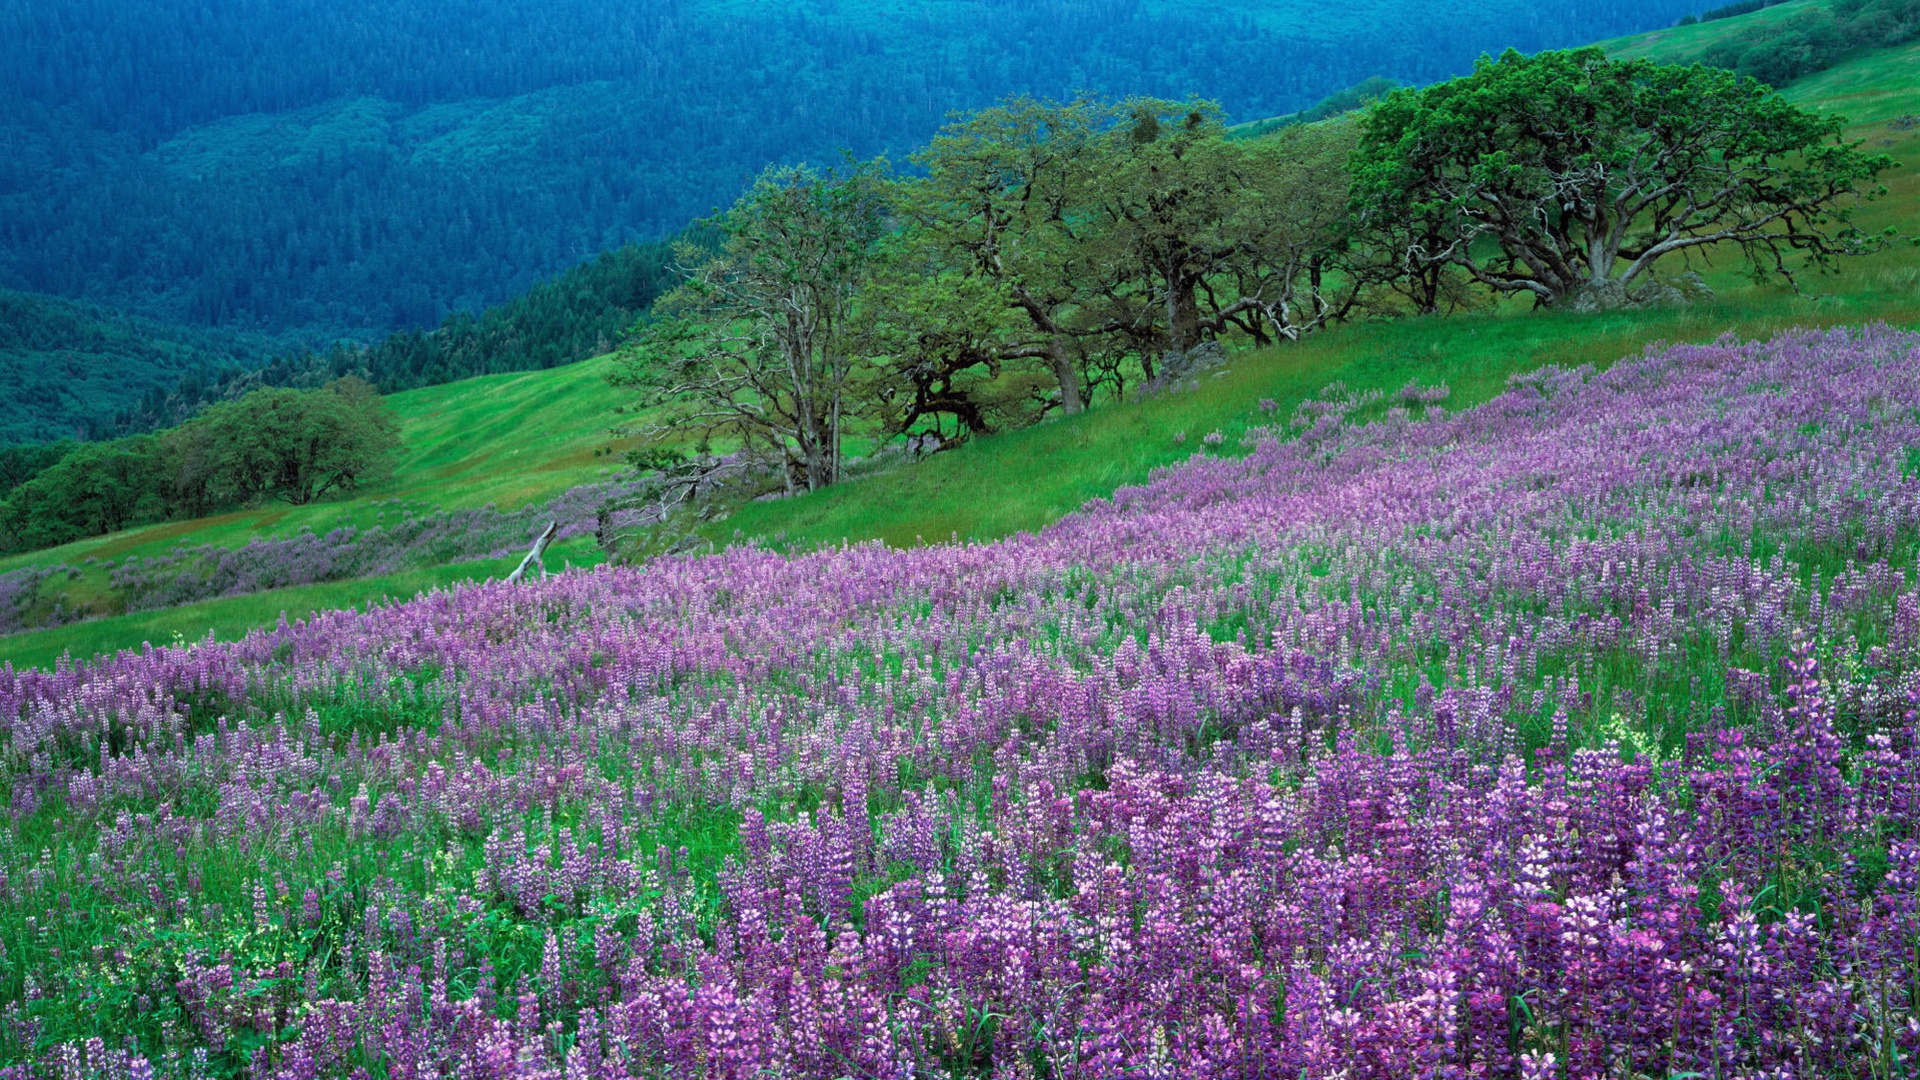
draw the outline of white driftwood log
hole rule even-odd
[[[543,558],[546,550],[557,534],[557,520],[550,523],[537,539],[527,555],[506,581],[516,583],[523,579],[530,565],[539,564],[542,580],[547,576]]]

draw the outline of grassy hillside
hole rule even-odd
[[[1486,399],[1514,372],[1546,364],[1606,363],[1660,341],[1700,341],[1729,332],[1752,338],[1790,327],[1881,321],[1920,326],[1920,251],[1901,248],[1847,263],[1838,275],[1804,281],[1806,293],[1748,282],[1733,265],[1699,267],[1718,294],[1715,300],[1684,308],[1587,314],[1529,311],[1523,301],[1483,315],[1341,327],[1296,345],[1238,355],[1230,370],[1195,393],[1122,406],[984,440],[908,471],[885,474],[790,502],[756,504],[706,531],[718,543],[743,534],[792,548],[878,537],[896,545],[958,537],[989,539],[1040,526],[1117,486],[1143,481],[1152,469],[1191,454],[1203,433],[1220,429],[1230,442],[1259,419],[1259,401],[1271,399],[1283,410],[1332,381],[1391,393],[1411,380],[1449,383],[1454,407]],[[1864,208],[1858,220],[1872,230],[1892,224],[1911,234],[1920,216],[1920,131],[1888,122],[1920,111],[1920,44],[1863,53],[1784,89],[1785,96],[1804,107],[1848,116],[1852,134],[1909,165],[1885,176],[1890,195]],[[1670,61],[1689,59],[1720,35],[1791,15],[1818,0],[1798,0],[1748,15],[1607,42],[1608,52]]]
[[[1410,382],[1448,384],[1453,408],[1483,400],[1502,387],[1510,374],[1547,363],[1605,363],[1659,341],[1699,341],[1729,333],[1758,337],[1786,327],[1881,320],[1920,326],[1920,253],[1906,247],[1850,264],[1836,277],[1808,281],[1807,295],[1745,281],[1731,266],[1701,268],[1720,293],[1715,300],[1685,308],[1593,314],[1528,312],[1523,305],[1445,320],[1409,320],[1342,327],[1292,346],[1238,354],[1230,368],[1194,392],[1115,406],[978,441],[956,452],[809,496],[750,505],[734,516],[705,526],[706,536],[719,545],[746,538],[787,549],[877,538],[899,546],[956,537],[986,540],[1037,527],[1197,450],[1204,435],[1217,430],[1232,444],[1269,401],[1283,414],[1330,382],[1391,393]],[[366,528],[399,506],[522,506],[607,475],[618,463],[607,433],[619,396],[601,380],[602,363],[595,361],[546,372],[488,377],[396,395],[391,400],[403,419],[404,457],[391,484],[348,501],[298,509],[264,509],[140,530],[0,562],[0,572],[27,564],[79,566],[72,594],[81,602],[104,593],[105,568],[84,561],[159,554],[182,542],[231,544],[348,524]],[[289,590],[0,638],[0,662],[47,664],[69,649],[77,656],[173,636],[234,635],[279,616],[365,601],[467,576],[500,572],[490,564],[473,564],[417,575]],[[1903,160],[1920,163],[1920,133],[1887,122],[1920,109],[1920,52],[1910,48],[1863,55],[1786,89],[1789,98],[1855,118],[1855,132]],[[1920,167],[1889,174],[1890,197],[1866,209],[1863,224],[1911,227],[1920,201]],[[1622,51],[1693,48],[1684,31],[1714,31],[1714,22],[1613,44]],[[578,542],[557,558],[590,562],[589,546]]]
[[[1609,55],[1625,59],[1648,58],[1666,62],[1687,62],[1714,45],[1733,39],[1756,28],[1783,24],[1814,10],[1826,8],[1826,0],[1789,0],[1784,3],[1739,16],[1667,28],[1629,36],[1602,43]]]
[[[369,527],[400,506],[455,508],[494,504],[504,509],[543,500],[577,485],[602,479],[618,465],[619,458],[602,456],[613,446],[609,433],[619,396],[604,382],[602,362],[591,361],[543,372],[494,375],[392,395],[386,399],[401,421],[402,449],[392,480],[347,499],[300,506],[272,505],[194,521],[166,523],[1,559],[0,570],[158,554],[181,542],[237,544],[259,537],[281,537],[344,526]]]
[[[31,566],[69,565],[77,575],[64,585],[69,609],[99,610],[109,602],[109,565],[129,558],[161,556],[181,544],[239,546],[257,538],[281,538],[349,526],[365,530],[404,513],[487,505],[510,509],[546,500],[576,486],[604,479],[620,464],[609,430],[618,396],[604,381],[602,363],[591,361],[545,372],[490,376],[394,395],[388,399],[401,419],[403,450],[392,480],[348,499],[299,507],[267,506],[194,521],[171,522],[0,560],[0,572]],[[308,586],[124,616],[0,638],[0,662],[48,664],[69,648],[77,656],[179,636],[198,638],[211,631],[225,638],[276,620],[283,609],[294,619],[316,610],[358,604],[387,595],[408,596],[422,588],[511,570],[493,560],[368,580]],[[597,562],[598,552],[588,541],[557,545],[551,564]]]

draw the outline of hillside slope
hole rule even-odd
[[[342,529],[367,530],[430,514],[490,506],[509,511],[551,500],[574,488],[605,481],[617,470],[619,443],[608,433],[619,399],[603,378],[603,363],[590,361],[544,372],[489,376],[393,395],[387,399],[401,423],[403,449],[391,480],[345,499],[298,507],[270,505],[193,521],[169,522],[0,560],[0,573],[33,568],[54,569],[66,578],[41,591],[57,598],[71,612],[97,615],[115,610],[112,572],[130,559],[155,560],[182,546],[238,548],[257,540],[284,540]],[[293,617],[468,578],[499,574],[512,567],[514,558],[422,568],[373,580],[334,582],[107,618],[40,631],[0,636],[0,661],[48,664],[68,650],[79,656],[179,635],[194,639],[213,631],[226,637],[277,619],[283,610]],[[549,561],[555,566],[596,562],[600,555],[589,539],[557,544]]]
[[[252,366],[270,345],[260,336],[193,328],[130,316],[112,310],[42,295],[0,291],[0,418],[0,446],[87,437],[111,431],[117,418],[154,398],[174,394],[186,380]]]
[[[749,539],[784,550],[876,538],[901,547],[951,537],[988,540],[1037,527],[1193,453],[1204,435],[1219,430],[1228,445],[1274,410],[1283,416],[1331,382],[1393,394],[1410,382],[1450,387],[1450,408],[1476,403],[1498,392],[1511,374],[1550,362],[1606,364],[1659,341],[1706,341],[1730,332],[1756,338],[1787,327],[1884,321],[1920,326],[1920,255],[1905,247],[1849,264],[1833,278],[1814,280],[1807,295],[1748,282],[1729,269],[1706,267],[1719,297],[1692,307],[1602,314],[1533,313],[1517,308],[1443,320],[1403,321],[1345,326],[1292,346],[1237,354],[1231,367],[1193,392],[1114,406],[977,441],[959,450],[805,497],[753,504],[703,530],[716,545]],[[620,397],[600,380],[598,361],[553,371],[478,379],[392,397],[405,425],[406,454],[393,484],[350,501],[294,510],[261,510],[123,534],[0,563],[0,572],[24,565],[84,566],[72,589],[83,603],[105,574],[84,560],[159,554],[182,542],[240,544],[250,538],[377,523],[394,498],[409,506],[520,506],[605,477],[617,462],[607,431]],[[1905,48],[1863,55],[1786,89],[1801,104],[1855,115],[1854,132],[1908,161],[1920,161],[1920,132],[1887,122],[1920,109],[1920,88],[1908,73],[1920,58]],[[272,593],[1,638],[0,660],[45,665],[69,648],[77,656],[180,635],[233,634],[277,615]],[[286,597],[290,615],[497,569],[478,565],[436,571],[431,580],[327,586]],[[1920,168],[1889,174],[1890,197],[1866,208],[1864,223],[1910,227],[1920,203]],[[591,559],[584,542],[559,558]]]

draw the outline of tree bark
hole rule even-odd
[[[1184,271],[1167,275],[1167,303],[1169,352],[1184,353],[1199,343],[1200,331],[1200,319],[1195,279]]]
[[[1064,335],[1054,334],[1049,341],[1048,358],[1060,388],[1062,409],[1067,415],[1077,414],[1085,409],[1085,400],[1072,352]]]

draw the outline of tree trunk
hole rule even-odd
[[[1168,321],[1169,352],[1184,353],[1199,343],[1200,321],[1195,279],[1183,273],[1168,275],[1166,300]]]
[[[507,578],[508,583],[516,583],[523,579],[529,567],[537,564],[540,568],[542,578],[546,577],[543,557],[549,545],[557,534],[557,521],[550,523],[536,540],[529,552],[513,573]]]
[[[1598,279],[1585,282],[1563,293],[1556,293],[1549,302],[1553,306],[1579,312],[1610,311],[1626,307],[1631,304],[1631,298],[1622,282],[1608,279]]]
[[[1072,352],[1064,335],[1054,335],[1049,342],[1048,355],[1054,374],[1059,384],[1063,411],[1070,416],[1085,409],[1085,400]]]

